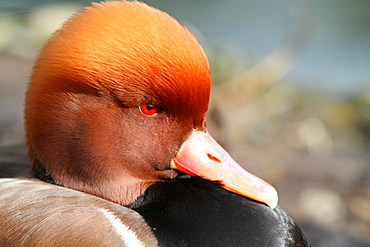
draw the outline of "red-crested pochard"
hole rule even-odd
[[[212,137],[207,131],[205,120],[210,96],[210,72],[206,56],[195,38],[173,18],[158,10],[136,1],[112,1],[92,5],[75,14],[55,33],[42,50],[33,71],[26,96],[25,111],[26,138],[34,179],[0,179],[0,244],[6,246],[290,246],[307,246],[307,242],[297,226],[277,204],[277,193],[272,186],[242,169]]]

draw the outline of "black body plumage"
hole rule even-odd
[[[134,210],[141,214],[152,229],[161,247],[204,246],[230,246],[309,246],[304,236],[299,228],[289,216],[278,206],[273,210],[264,204],[249,199],[225,190],[221,188],[218,182],[205,180],[198,177],[194,177],[187,179],[180,179],[169,182],[158,182],[148,188],[143,196],[139,197],[137,201],[131,206]]]

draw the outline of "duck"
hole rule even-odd
[[[308,246],[307,240],[298,226],[278,204],[278,196],[275,188],[263,180],[243,169],[217,142],[207,130],[206,120],[211,90],[210,69],[206,55],[194,36],[171,16],[142,2],[125,0],[94,3],[75,14],[56,31],[42,49],[34,66],[25,99],[25,123],[27,152],[31,169],[15,159],[0,162],[0,172],[11,166],[13,171],[0,176],[0,246],[260,246]],[[17,148],[14,157],[25,156],[24,149]]]

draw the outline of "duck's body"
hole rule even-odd
[[[1,215],[0,232],[0,246],[32,246],[36,243],[40,246],[142,246],[183,247],[208,246],[212,247],[221,246],[271,246],[308,246],[300,230],[289,216],[279,206],[273,210],[265,205],[224,190],[216,183],[198,177],[174,181],[169,185],[164,182],[159,182],[151,186],[133,207],[134,210],[85,193],[53,185],[34,179],[0,179],[0,191],[2,199],[0,203],[0,210],[7,213]]]
[[[277,206],[277,192],[272,186],[241,168],[219,144],[208,133],[205,121],[210,95],[210,79],[208,62],[203,51],[195,39],[186,29],[165,13],[135,1],[120,1],[95,4],[69,19],[61,29],[57,31],[43,49],[35,65],[26,96],[25,119],[27,144],[34,177],[44,181],[26,180],[0,180],[1,197],[0,214],[2,218],[0,236],[6,245],[36,245],[42,243],[61,246],[68,246],[88,242],[88,246],[140,246],[185,246],[308,246],[296,224]],[[58,233],[52,230],[56,224],[61,229]],[[127,235],[136,236],[136,240],[126,239]],[[30,219],[18,224],[23,217]],[[23,170],[15,167],[14,172]]]
[[[39,242],[38,246],[129,246],[226,246],[262,246],[308,246],[304,236],[291,218],[278,206],[273,210],[264,204],[249,199],[223,189],[218,182],[214,182],[195,177],[184,177],[170,182],[158,182],[148,188],[144,194],[140,197],[128,208],[91,195],[34,179],[17,178],[13,179],[0,179],[0,212],[7,212],[0,215],[0,246],[29,246]],[[32,177],[26,160],[25,149],[22,145],[12,147],[0,147],[0,171],[8,171],[0,173],[0,177]]]

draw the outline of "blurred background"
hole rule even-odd
[[[274,185],[279,192],[280,204],[300,225],[313,246],[370,246],[370,55],[370,0],[266,0],[262,1],[242,0],[143,0],[148,4],[169,13],[194,33],[208,55],[212,70],[213,90],[208,122],[210,131],[242,166]],[[43,44],[65,19],[82,7],[91,4],[86,0],[71,1],[61,0],[0,0],[0,145],[10,145],[24,142],[22,113],[25,89],[36,56]]]

